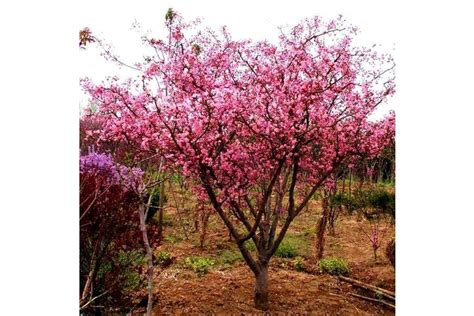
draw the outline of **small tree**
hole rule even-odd
[[[131,139],[145,150],[155,149],[164,152],[167,166],[181,170],[184,176],[193,178],[197,184],[194,188],[200,200],[209,202],[222,220],[256,278],[254,302],[257,309],[268,310],[268,263],[284,238],[292,221],[300,214],[316,191],[347,162],[357,155],[375,155],[392,135],[394,116],[378,122],[367,120],[375,108],[394,92],[393,65],[390,56],[378,54],[370,49],[354,46],[351,41],[357,30],[345,24],[342,19],[326,22],[317,17],[305,20],[293,28],[282,31],[278,45],[265,41],[233,40],[225,28],[219,34],[208,29],[191,35],[194,23],[185,23],[178,14],[171,10],[165,15],[168,35],[165,39],[143,38],[156,54],[133,66],[139,73],[137,79],[122,83],[112,80],[107,84],[95,85],[86,79],[82,84],[99,108],[99,115],[107,121],[100,137],[108,139]],[[255,243],[256,253],[251,253],[243,244],[248,241]],[[118,60],[102,43],[98,41],[112,61]]]
[[[118,285],[121,281],[119,273],[121,267],[117,265],[117,257],[122,249],[136,249],[140,246],[137,238],[138,226],[136,219],[137,211],[140,202],[134,190],[140,185],[142,177],[142,170],[128,168],[122,165],[115,164],[110,155],[91,153],[80,157],[80,247],[81,252],[80,275],[81,290],[80,303],[81,309],[87,309],[91,303],[107,294],[112,295],[117,292]],[[111,278],[102,278],[98,281],[98,275],[105,263],[110,264]],[[121,292],[115,296],[123,296]]]

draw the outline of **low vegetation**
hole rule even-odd
[[[331,258],[323,258],[323,259],[319,261],[319,267],[321,272],[323,273],[327,273],[331,275],[347,275],[349,272],[348,264],[347,263],[344,259],[339,258],[335,258],[329,257]]]

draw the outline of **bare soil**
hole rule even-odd
[[[254,275],[242,260],[229,264],[219,264],[219,252],[225,249],[236,250],[234,245],[217,215],[211,215],[209,230],[204,249],[200,249],[198,233],[191,233],[188,239],[179,240],[184,237],[182,227],[175,222],[165,227],[164,236],[170,236],[155,252],[168,251],[173,256],[173,263],[168,266],[156,269],[155,285],[157,301],[154,308],[154,314],[159,315],[225,315],[229,314],[242,315],[264,315],[253,306]],[[373,293],[364,292],[333,276],[321,273],[314,260],[315,227],[321,212],[318,201],[314,200],[309,207],[294,221],[287,234],[301,236],[307,244],[306,250],[299,254],[304,260],[305,272],[296,271],[293,263],[295,259],[272,258],[269,271],[269,291],[270,309],[265,315],[286,315],[290,314],[309,315],[394,315],[395,311],[378,303],[366,301],[349,294],[354,293],[374,297]],[[336,257],[345,259],[349,265],[349,277],[390,290],[395,292],[395,271],[384,254],[386,245],[395,234],[394,226],[384,221],[382,225],[386,231],[382,245],[378,252],[378,259],[375,261],[367,234],[370,234],[370,223],[365,220],[345,214],[340,216],[336,226],[336,235],[326,235],[325,257]],[[211,267],[208,273],[200,276],[182,264],[184,258],[190,256],[199,256],[213,258],[217,263]],[[176,219],[175,210],[167,209],[167,217]]]

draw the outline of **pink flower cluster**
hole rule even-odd
[[[326,22],[318,18],[308,19],[281,34],[279,44],[273,44],[266,41],[233,40],[225,28],[219,33],[208,30],[192,34],[194,24],[187,24],[176,14],[167,23],[171,36],[165,40],[149,39],[149,43],[158,54],[140,65],[143,71],[135,81],[129,80],[123,83],[113,80],[106,84],[97,85],[86,79],[81,83],[99,109],[98,115],[104,121],[101,139],[127,141],[137,144],[142,151],[162,152],[168,165],[182,170],[184,174],[209,183],[218,193],[222,200],[236,200],[246,195],[260,183],[269,181],[275,170],[282,164],[283,168],[297,167],[299,173],[309,184],[336,170],[339,165],[349,165],[361,157],[369,158],[378,155],[394,136],[395,122],[393,113],[377,123],[367,119],[377,106],[394,93],[393,62],[390,56],[378,53],[370,49],[353,45],[353,39],[357,30],[340,19]]]

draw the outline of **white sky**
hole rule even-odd
[[[243,38],[276,40],[278,33],[277,27],[283,25],[294,25],[304,18],[318,15],[326,19],[335,18],[340,14],[350,23],[359,27],[358,41],[362,44],[370,46],[374,44],[380,45],[379,50],[392,53],[396,59],[396,27],[401,21],[385,6],[376,6],[378,2],[360,1],[335,2],[331,1],[314,1],[298,4],[298,1],[250,1],[245,0],[236,2],[218,1],[153,1],[146,5],[138,5],[128,6],[121,4],[111,5],[97,1],[88,13],[80,19],[82,24],[77,27],[89,27],[94,34],[112,44],[115,52],[126,62],[132,63],[136,61],[141,61],[144,50],[140,40],[141,34],[131,28],[132,23],[137,22],[141,25],[143,31],[149,30],[154,34],[159,34],[164,31],[163,22],[167,9],[171,7],[176,11],[180,12],[187,21],[198,17],[202,18],[204,25],[217,29],[221,26],[226,25],[234,38]],[[80,78],[88,76],[95,81],[99,81],[110,75],[120,74],[124,75],[133,74],[133,70],[125,69],[118,71],[116,65],[106,61],[99,55],[99,50],[92,45],[85,50],[81,50],[79,56],[79,74]],[[379,117],[391,109],[396,109],[396,95],[386,104],[380,106],[374,117]],[[87,97],[81,93],[80,105],[84,106],[87,102]]]

